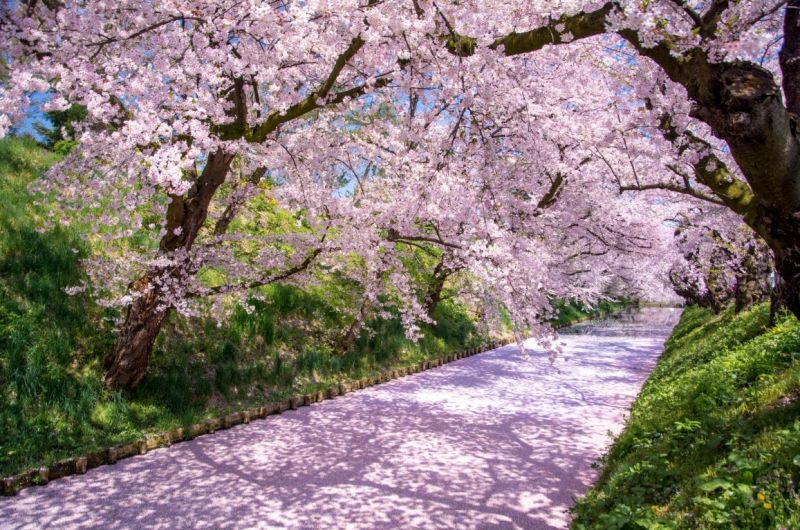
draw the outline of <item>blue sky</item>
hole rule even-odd
[[[16,124],[15,130],[16,134],[21,135],[28,134],[37,139],[41,139],[41,135],[39,135],[35,128],[35,124],[49,124],[49,121],[41,110],[41,106],[49,99],[49,95],[45,93],[36,93],[31,96],[31,104],[26,110],[24,119],[20,123]]]

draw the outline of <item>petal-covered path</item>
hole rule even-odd
[[[585,492],[595,473],[590,466],[609,444],[608,431],[619,431],[628,407],[653,366],[679,313],[673,309],[644,309],[620,320],[576,327],[563,333],[564,350],[552,364],[543,351],[528,343],[530,359],[526,361],[515,347],[504,347],[421,373],[190,441],[22,491],[16,498],[0,498],[0,528],[358,528],[566,528],[572,498]]]

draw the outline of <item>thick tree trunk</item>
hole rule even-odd
[[[753,193],[753,198],[744,204],[731,204],[731,209],[743,215],[745,222],[765,240],[775,256],[776,271],[782,278],[783,289],[781,293],[785,306],[800,318],[800,145],[798,141],[797,104],[797,87],[784,84],[789,105],[788,109],[782,102],[781,91],[770,72],[752,63],[727,63],[720,65],[711,65],[706,69],[713,74],[710,80],[696,88],[688,86],[690,94],[699,105],[695,115],[711,126],[720,138],[726,140]],[[799,34],[794,16],[793,31],[787,31],[781,60],[784,67],[795,66],[800,59],[797,55],[797,42]],[[729,195],[722,188],[715,190],[715,183],[705,181],[727,202]],[[796,8],[799,2],[789,2]],[[798,72],[788,72],[791,77]]]
[[[158,285],[159,280],[170,278],[178,282],[183,275],[195,273],[187,268],[189,264],[173,265],[169,269],[149,270],[131,284],[131,291],[138,296],[130,305],[125,319],[119,330],[119,335],[115,348],[105,360],[106,373],[103,382],[109,389],[131,389],[137,386],[147,372],[149,361],[156,339],[169,310],[169,304],[163,297]],[[159,254],[169,257],[179,250],[189,252],[207,217],[209,205],[216,191],[224,181],[229,170],[233,156],[219,151],[210,156],[203,171],[198,177],[195,184],[186,196],[173,196],[167,212],[167,232],[160,241]]]
[[[427,294],[424,303],[424,307],[428,317],[432,318],[435,311],[441,301],[441,297],[444,285],[444,278],[434,278],[434,282]]]
[[[424,307],[428,317],[433,318],[433,314],[441,300],[443,290],[446,280],[454,272],[443,265],[444,255],[434,269],[432,280],[425,297],[424,302]]]
[[[147,372],[150,357],[157,337],[168,311],[161,302],[156,288],[149,275],[143,275],[135,284],[133,290],[141,295],[129,306],[126,318],[120,329],[115,350],[106,359],[104,384],[108,387],[115,389],[136,387]]]
[[[759,281],[756,268],[755,257],[749,254],[745,258],[742,265],[743,269],[741,273],[737,276],[737,280],[735,292],[735,310],[737,313],[753,305],[762,299],[762,293],[759,287]]]
[[[713,266],[709,272],[706,281],[708,291],[707,293],[707,306],[711,308],[715,313],[721,312],[730,300],[732,294],[726,282],[725,276],[719,267]]]
[[[737,277],[737,281],[735,293],[735,311],[739,312],[769,298],[772,291],[769,281],[770,274],[772,270],[770,253],[763,244],[757,242],[748,246],[746,253],[741,263],[741,269]]]
[[[788,110],[796,115],[800,115],[800,0],[788,0],[784,20],[784,40],[779,55],[779,59],[783,80],[783,86],[786,99],[786,106]]]

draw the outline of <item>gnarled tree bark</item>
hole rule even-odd
[[[453,266],[445,265],[446,254],[444,251],[439,261],[433,271],[432,277],[423,302],[426,313],[428,317],[432,318],[436,309],[442,300],[444,288],[447,280],[463,268],[457,265]]]
[[[771,269],[771,254],[758,242],[748,246],[739,271],[736,276],[735,301],[735,311],[739,312],[752,306],[757,303],[770,299],[772,289],[769,281]]]
[[[365,323],[370,310],[372,307],[372,303],[370,299],[364,298],[358,312],[339,344],[338,348],[339,352],[343,355],[350,351],[350,350],[358,339]]]
[[[106,371],[103,383],[110,389],[134,388],[146,374],[154,344],[169,310],[169,305],[164,298],[161,286],[169,279],[177,279],[188,272],[188,262],[167,267],[152,267],[130,285],[135,298],[129,307],[124,321],[120,327],[116,345],[105,361]],[[219,151],[210,156],[205,167],[186,196],[173,196],[167,212],[167,232],[159,242],[159,255],[170,257],[178,250],[188,253],[207,217],[209,205],[216,191],[224,181],[229,171],[233,156]]]

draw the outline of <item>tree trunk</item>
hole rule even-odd
[[[706,282],[708,291],[707,295],[708,299],[708,306],[716,313],[721,312],[729,301],[731,297],[731,293],[725,280],[726,280],[721,268],[715,265],[709,271]]]
[[[783,217],[776,214],[764,218],[767,228],[766,233],[768,237],[765,238],[773,252],[775,259],[776,285],[780,285],[779,293],[780,297],[780,303],[796,316],[800,317],[800,219],[795,216]]]
[[[168,311],[161,302],[156,288],[149,275],[145,275],[135,282],[134,290],[141,295],[129,306],[126,318],[120,329],[115,350],[106,359],[104,384],[111,389],[133,388],[138,385],[146,373],[154,344]]]
[[[737,275],[737,279],[735,293],[735,311],[738,313],[747,308],[755,304],[760,298],[760,294],[758,288],[758,281],[755,260],[754,256],[748,253],[743,260],[741,273]]]
[[[340,354],[346,354],[351,349],[355,342],[359,337],[369,311],[372,306],[372,304],[369,299],[365,298],[362,303],[358,313],[340,342],[339,347]]]
[[[432,279],[424,300],[424,307],[428,317],[433,318],[433,314],[441,300],[442,292],[447,279],[453,271],[444,266],[444,254],[436,266],[433,272]]]
[[[779,60],[781,68],[787,109],[796,115],[800,115],[800,0],[789,0],[785,11],[784,22],[784,38],[782,47],[779,53]]]
[[[772,290],[769,282],[769,278],[772,268],[770,263],[771,257],[769,252],[764,245],[757,242],[747,246],[745,255],[742,260],[740,272],[737,276],[737,281],[735,293],[735,309],[737,313],[769,298]]]
[[[106,359],[104,365],[106,372],[103,383],[110,389],[132,389],[138,385],[146,373],[155,342],[169,309],[168,302],[164,300],[158,284],[165,279],[179,281],[186,275],[194,274],[188,262],[165,269],[147,270],[142,276],[131,284],[131,292],[138,296],[130,305],[124,321],[120,328],[116,346]],[[162,238],[159,245],[159,254],[168,257],[173,256],[177,250],[189,252],[207,217],[209,205],[216,191],[227,176],[233,156],[219,151],[210,155],[205,167],[186,196],[173,196],[167,212],[167,232]]]
[[[773,277],[773,281],[770,293],[770,310],[768,326],[771,327],[775,326],[777,319],[777,315],[783,306],[782,297],[783,285],[779,274],[775,272]]]
[[[427,294],[425,299],[424,306],[427,316],[433,319],[433,315],[441,300],[442,291],[444,286],[444,278],[438,278],[434,277],[434,282]]]
[[[795,203],[789,215],[779,217],[776,221],[769,223],[771,231],[777,236],[775,244],[771,245],[775,258],[776,282],[779,303],[784,305],[796,316],[800,319],[800,207]],[[779,56],[783,80],[783,85],[787,109],[790,113],[790,131],[795,140],[795,151],[797,151],[798,137],[800,133],[800,0],[789,0],[785,11],[784,26],[784,40]],[[795,161],[795,181],[800,180],[800,162]]]

